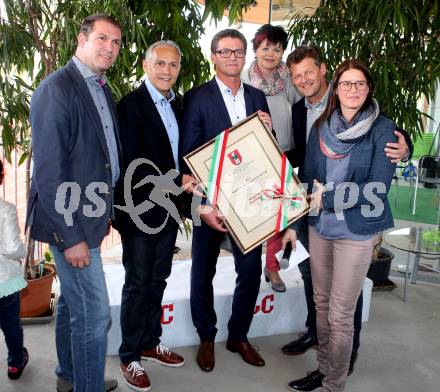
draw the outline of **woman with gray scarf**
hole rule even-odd
[[[396,138],[393,132],[396,128],[394,122],[380,114],[378,104],[373,98],[374,84],[369,70],[358,60],[347,60],[340,64],[335,72],[332,89],[326,109],[314,124],[308,141],[305,162],[300,177],[303,183],[307,183],[311,199],[311,211],[308,218],[310,259],[315,301],[317,313],[318,355],[319,368],[303,379],[293,381],[288,385],[292,390],[306,391],[312,376],[314,387],[322,386],[324,392],[339,392],[344,390],[352,348],[354,312],[371,260],[376,234],[393,226],[393,220],[387,198],[395,167],[383,153],[387,142],[395,142]],[[289,228],[284,236],[294,245],[296,232]]]

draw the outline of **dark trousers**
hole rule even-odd
[[[140,236],[121,236],[123,249],[123,263],[126,274],[122,294],[120,319],[121,325],[122,343],[119,349],[119,355],[122,363],[127,364],[133,361],[139,361],[143,350],[154,348],[159,344],[162,331],[161,323],[163,294],[166,286],[166,279],[170,276],[174,247],[178,228],[176,223],[168,224],[159,234]]]
[[[214,307],[214,297],[212,281],[216,272],[216,264],[220,249],[220,244],[223,234],[214,230],[202,222],[201,226],[194,226],[193,232],[192,251],[191,285],[190,302],[193,323],[202,341],[214,341],[217,332],[216,323],[217,319]],[[247,335],[253,317],[256,300],[259,292],[261,272],[261,259],[262,247],[258,247],[246,255],[242,254],[232,238],[231,243],[237,276],[232,305],[232,313],[228,323],[228,340],[240,342],[247,341]]]
[[[24,359],[23,352],[23,330],[21,324],[19,315],[20,305],[19,291],[8,296],[0,298],[0,326],[4,334],[9,357],[7,358],[8,366],[19,368],[23,366]]]
[[[306,259],[298,265],[300,271],[304,282],[304,288],[308,314],[307,313],[306,327],[310,333],[317,337],[316,316],[316,309],[313,297],[313,286],[310,265],[310,260]],[[358,299],[355,311],[354,320],[353,351],[358,351],[360,344],[360,334],[362,326],[363,295],[361,290],[361,293]],[[308,251],[309,240],[308,235],[308,228],[306,224],[304,229],[300,229],[298,238]]]

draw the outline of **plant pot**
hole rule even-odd
[[[45,313],[49,310],[51,298],[52,284],[56,272],[52,266],[44,265],[45,273],[42,277],[35,279],[28,280],[28,285],[20,293],[20,317],[25,318],[38,316]]]
[[[379,260],[372,260],[367,275],[367,277],[373,281],[373,286],[383,285],[388,279],[389,274],[392,261],[394,257],[393,253],[387,249],[380,247]]]

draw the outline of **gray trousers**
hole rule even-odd
[[[365,241],[343,240],[328,240],[321,237],[311,225],[309,231],[309,244],[311,269],[317,315],[317,332],[319,344],[318,355],[319,371],[326,376],[323,381],[323,391],[328,392],[339,392],[344,390],[352,348],[354,328],[353,319],[356,306],[371,260],[375,237]]]

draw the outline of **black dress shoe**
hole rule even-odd
[[[316,337],[312,334],[310,332],[306,332],[306,333],[302,335],[296,340],[289,343],[282,347],[282,352],[287,355],[300,355],[305,353],[308,349],[312,348],[316,348],[318,345],[318,341]]]
[[[357,360],[358,356],[358,351],[352,351],[350,358],[349,369],[347,375],[349,376],[353,373],[355,364]]]
[[[288,386],[290,390],[297,391],[312,391],[322,386],[322,381],[325,376],[318,370],[308,373],[306,377],[289,382]]]

